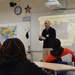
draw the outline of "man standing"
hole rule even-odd
[[[56,38],[56,33],[55,29],[50,26],[50,24],[51,24],[49,20],[47,20],[44,22],[45,28],[44,30],[43,30],[41,35],[39,35],[39,40],[42,41],[43,41],[43,61],[44,61],[46,56],[50,53],[51,48],[49,48],[49,43],[52,38]]]

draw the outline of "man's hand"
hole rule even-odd
[[[45,40],[46,38],[41,35],[39,35],[39,39]]]

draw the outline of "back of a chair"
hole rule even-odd
[[[69,63],[72,63],[72,55],[70,54],[66,54],[68,55],[65,55],[61,57],[62,61],[58,61],[59,64],[72,65]],[[63,72],[58,72],[58,74],[56,75],[65,75],[69,72],[65,71],[61,71]]]
[[[67,71],[60,71],[62,72],[58,72],[57,75],[66,75]],[[68,65],[68,63],[64,61],[59,61],[56,63]]]
[[[62,61],[66,62],[70,63],[68,62],[72,62],[72,55],[70,54],[66,54],[68,55],[65,55],[61,57]]]

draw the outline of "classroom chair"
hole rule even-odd
[[[57,75],[66,75],[67,71],[61,71],[63,72],[58,72]],[[68,65],[68,62],[60,61],[58,61],[59,64],[63,64]]]

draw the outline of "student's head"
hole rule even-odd
[[[56,49],[57,48],[61,46],[61,43],[59,39],[55,38],[53,38],[50,42],[50,48]]]
[[[51,21],[47,20],[44,22],[45,28],[47,28],[47,30],[50,26],[50,22]]]
[[[0,50],[0,55],[5,56],[14,56],[22,58],[24,58],[25,60],[26,56],[24,44],[21,42],[21,40],[17,38],[10,38],[6,40],[5,40]]]

